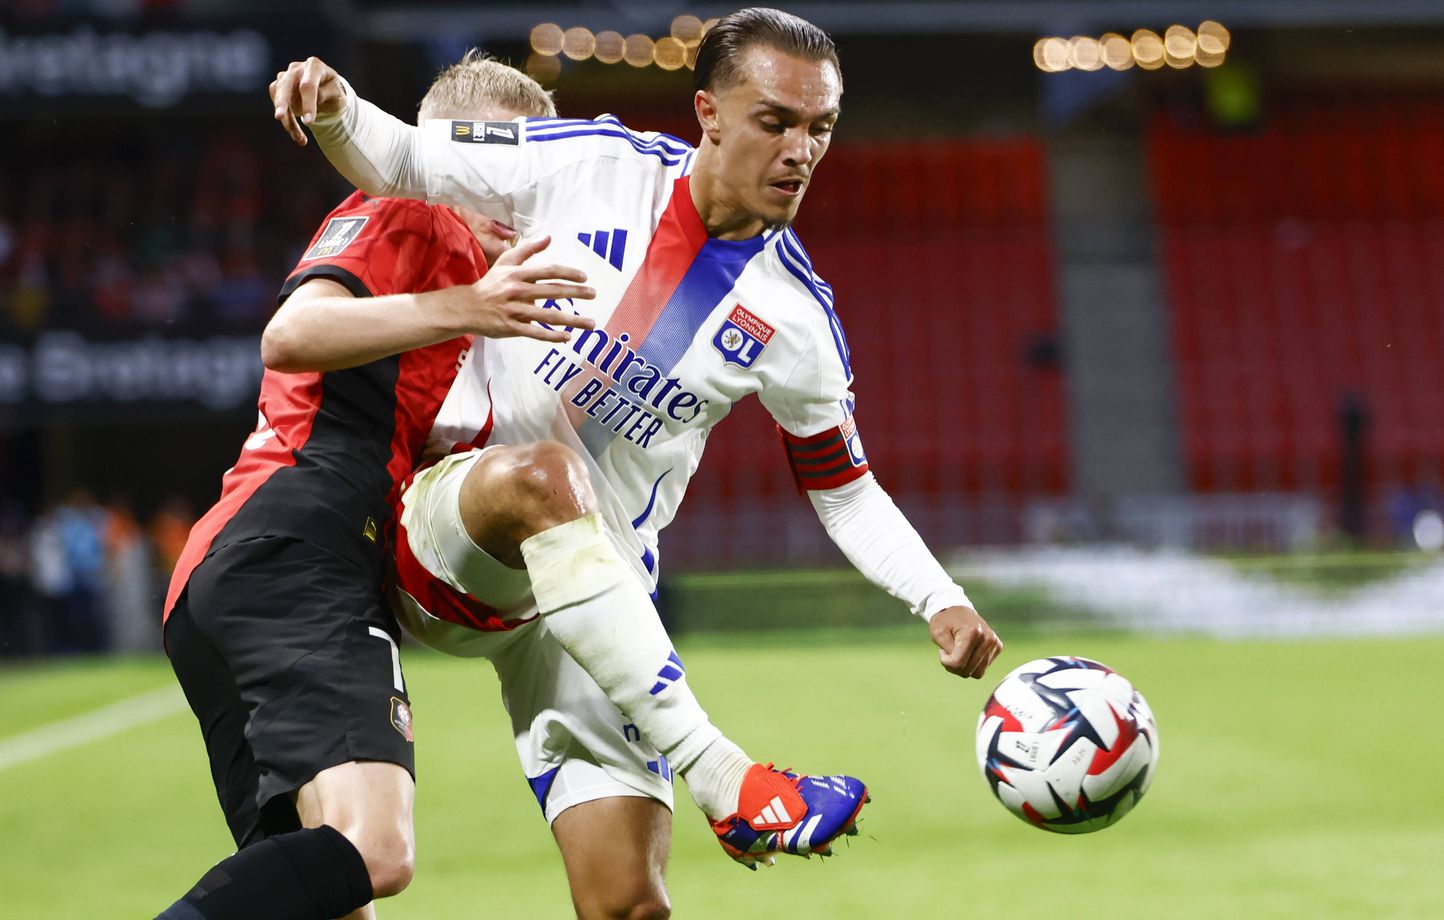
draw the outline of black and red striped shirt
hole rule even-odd
[[[247,438],[236,464],[224,474],[220,499],[194,526],[171,579],[164,610],[167,617],[196,567],[211,552],[230,543],[261,536],[286,536],[314,542],[357,562],[380,580],[391,511],[401,483],[417,464],[429,432],[472,337],[464,336],[341,371],[289,374],[266,370],[261,381],[258,428]],[[326,278],[341,284],[358,297],[423,292],[475,282],[486,269],[485,257],[470,230],[452,210],[405,199],[371,198],[357,191],[330,214],[280,291],[281,302],[308,279]]]

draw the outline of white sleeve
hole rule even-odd
[[[909,605],[914,613],[929,621],[939,611],[955,606],[973,606],[966,592],[951,579],[889,496],[870,473],[841,487],[807,493],[828,534],[856,568],[872,582]]]
[[[311,127],[319,146],[338,171],[361,190],[373,196],[411,198],[472,209],[504,221],[513,218],[514,206],[510,193],[531,182],[531,158],[520,140],[523,127],[518,123],[429,122],[426,129],[408,125],[356,95],[354,89],[342,79],[347,104],[338,115],[318,116]],[[509,139],[483,142],[452,143],[452,135],[459,125],[515,132]]]
[[[473,210],[527,232],[548,225],[557,207],[570,207],[579,189],[637,180],[653,192],[669,190],[673,180],[688,168],[696,151],[683,141],[651,132],[633,132],[609,114],[591,120],[543,118],[485,122],[435,119],[418,128],[400,121],[361,98],[342,80],[347,103],[339,114],[317,117],[311,129],[323,151],[339,172],[363,191],[379,197],[406,197]]]

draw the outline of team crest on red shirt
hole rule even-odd
[[[744,368],[751,367],[775,333],[775,329],[738,304],[723,323],[711,342],[723,356],[724,362],[736,364]]]
[[[413,714],[407,702],[397,697],[392,696],[391,701],[391,722],[394,728],[409,742],[414,742],[413,723]]]
[[[369,217],[365,216],[333,217],[327,224],[321,235],[302,257],[300,261],[305,261],[320,258],[334,257],[347,248],[359,235]]]

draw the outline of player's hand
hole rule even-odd
[[[1003,644],[985,620],[971,607],[959,606],[945,609],[935,614],[929,624],[931,637],[940,650],[939,655],[941,663],[946,670],[961,677],[981,678],[1003,648]]]
[[[595,299],[596,291],[585,283],[587,274],[571,266],[544,263],[533,258],[551,243],[549,235],[521,242],[498,259],[481,280],[470,286],[469,295],[456,303],[458,327],[475,334],[493,338],[520,336],[551,342],[564,342],[570,340],[570,329],[594,329],[596,320],[565,309],[544,308],[539,303]]]
[[[269,87],[275,118],[298,145],[305,146],[308,141],[300,123],[311,124],[318,113],[332,115],[344,110],[345,96],[338,72],[313,55],[302,62],[293,62],[283,71],[278,73]]]

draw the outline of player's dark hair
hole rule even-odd
[[[750,46],[765,46],[805,60],[831,62],[840,77],[841,71],[834,41],[822,29],[795,15],[771,8],[745,8],[722,17],[705,35],[699,45],[695,61],[694,87],[699,90],[711,90],[737,84],[742,77],[741,68],[743,54]]]

